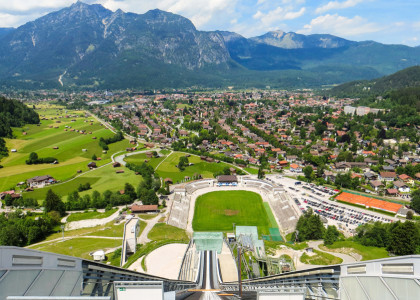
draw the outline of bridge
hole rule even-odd
[[[200,251],[199,266],[196,281],[173,280],[132,271],[79,258],[16,247],[2,246],[0,250],[0,300],[27,299],[78,299],[82,296],[87,298],[117,300],[118,291],[124,291],[133,286],[139,299],[239,299],[239,282],[221,282],[218,255],[215,251]],[[359,262],[352,264],[334,265],[246,280],[242,282],[242,299],[316,299],[347,300],[372,299],[415,300],[420,299],[420,255],[414,255]],[[153,288],[161,289],[158,298],[140,297],[142,293]],[[124,293],[120,292],[118,300],[132,299],[123,297]]]

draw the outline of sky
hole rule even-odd
[[[420,46],[420,0],[268,0],[84,0],[83,2],[91,4],[98,3],[111,10],[121,9],[126,12],[143,13],[155,8],[179,14],[190,19],[199,30],[224,30],[236,32],[246,37],[251,37],[261,35],[269,31],[279,30],[304,34],[331,34],[351,40],[357,41],[372,40],[387,44],[403,44],[411,46]],[[71,5],[76,0],[0,0],[0,27],[17,27],[49,13]]]

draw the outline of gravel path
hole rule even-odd
[[[125,206],[121,206],[114,214],[106,218],[100,219],[93,219],[77,221],[70,222],[65,225],[66,226],[66,230],[73,230],[77,229],[93,227],[101,225],[105,225],[107,223],[112,221],[118,217],[120,212]]]
[[[138,238],[138,243],[141,244],[145,244],[151,241],[147,236],[148,236],[148,234],[151,230],[158,222],[161,217],[165,215],[161,213],[154,218],[153,219],[147,220],[142,219],[143,222],[144,220],[147,224],[145,228],[142,232],[140,236]]]

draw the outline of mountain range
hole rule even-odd
[[[263,87],[267,86],[283,88],[300,87],[318,87],[346,82],[351,80],[376,78],[420,63],[420,48],[401,45],[385,45],[371,41],[356,42],[329,35],[303,35],[290,32],[273,31],[258,37],[246,38],[236,33],[223,31],[206,32],[197,30],[191,21],[181,16],[155,9],[143,14],[126,13],[120,10],[113,12],[98,4],[90,5],[78,2],[68,7],[52,13],[14,29],[10,28],[0,29],[0,83],[3,87],[36,88],[169,88],[192,87],[223,87],[231,85],[239,87]]]

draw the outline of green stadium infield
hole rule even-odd
[[[265,235],[269,234],[269,229],[271,224],[262,200],[261,196],[257,193],[246,191],[215,191],[199,196],[196,201],[193,221],[192,226],[194,231],[215,231],[232,232],[234,224],[238,226],[258,226],[259,235]]]

